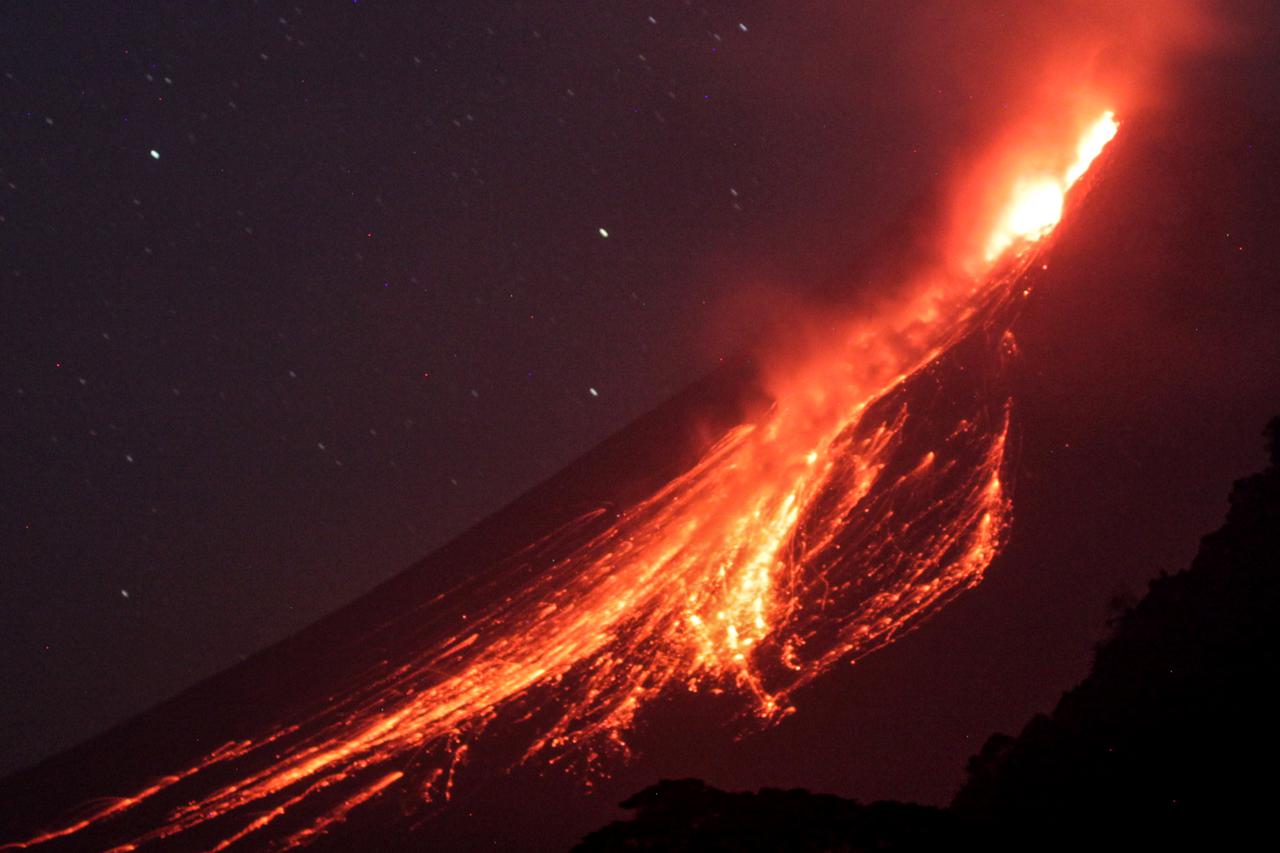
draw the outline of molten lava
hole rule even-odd
[[[1119,129],[1112,112],[1107,111],[1090,126],[1081,137],[1077,145],[1074,159],[1058,174],[1045,174],[1019,177],[1012,199],[1004,211],[988,241],[985,256],[988,262],[994,261],[1010,247],[1036,241],[1050,233],[1060,220],[1067,191],[1078,181]]]
[[[598,763],[608,750],[626,752],[625,736],[646,704],[671,690],[735,692],[745,697],[748,712],[764,722],[789,714],[794,692],[841,660],[852,660],[886,644],[979,580],[999,549],[1008,524],[1009,503],[1003,482],[1009,403],[984,380],[981,365],[997,363],[1011,343],[1007,331],[1020,280],[1062,214],[1066,194],[1118,130],[1110,111],[1086,128],[1062,169],[1012,177],[1010,197],[989,234],[977,237],[988,261],[976,277],[938,274],[887,309],[849,324],[838,347],[794,370],[765,413],[728,431],[689,469],[628,509],[591,512],[496,567],[495,596],[477,612],[464,613],[447,601],[439,605],[435,632],[314,715],[214,751],[200,762],[66,824],[7,846],[28,848],[95,828],[124,851],[167,840],[214,838],[212,849],[269,837],[286,848],[305,844],[372,799],[396,790],[415,803],[447,797],[473,743],[488,729],[531,731],[522,759]],[[121,815],[164,800],[146,831],[112,830]],[[947,365],[969,365],[971,387],[947,388]]]

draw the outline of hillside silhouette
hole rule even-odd
[[[727,793],[692,779],[660,782],[620,804],[637,814],[591,833],[575,849],[583,853],[620,850],[827,851],[962,849],[1057,849],[1087,845],[1093,849],[1225,849],[1266,835],[1279,745],[1271,703],[1280,662],[1276,630],[1280,615],[1280,423],[1278,416],[1265,429],[1270,464],[1262,471],[1233,484],[1225,524],[1204,539],[1189,569],[1156,577],[1140,602],[1117,612],[1088,676],[1063,696],[1052,712],[1035,716],[1016,737],[994,734],[967,765],[967,779],[947,809],[887,801],[869,804],[801,790]]]

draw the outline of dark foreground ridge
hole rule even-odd
[[[801,790],[727,794],[696,780],[663,781],[621,803],[637,815],[589,834],[575,850],[828,851],[966,849],[1038,849],[1088,846],[1093,849],[1231,849],[1250,839],[1267,838],[1280,753],[1273,702],[1280,652],[1280,419],[1267,425],[1269,467],[1234,484],[1225,525],[1205,538],[1189,570],[1155,579],[1143,600],[1117,617],[1111,637],[1099,646],[1090,675],[1064,695],[1050,715],[1036,715],[1017,737],[995,734],[969,762],[967,780],[948,809],[892,802],[869,804]]]

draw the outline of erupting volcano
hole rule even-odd
[[[766,379],[768,404],[717,436],[689,469],[627,506],[596,506],[491,566],[475,566],[474,580],[432,601],[416,603],[349,644],[394,647],[360,677],[327,685],[329,699],[209,751],[203,758],[122,796],[81,807],[76,816],[6,844],[5,850],[81,843],[118,850],[308,844],[375,798],[398,797],[407,812],[427,813],[449,797],[470,751],[485,737],[519,738],[513,762],[547,762],[574,767],[587,779],[625,757],[629,733],[653,700],[679,691],[739,696],[744,724],[774,722],[790,713],[796,690],[835,666],[886,645],[980,580],[1001,546],[1011,515],[1006,484],[1010,402],[1001,382],[1002,365],[1014,347],[1009,328],[1057,224],[1079,192],[1075,189],[1118,129],[1108,110],[1079,123],[1060,118],[1052,150],[1017,151],[1008,174],[982,175],[985,192],[1002,200],[993,211],[974,206],[948,262],[894,287],[895,296],[849,320]]]

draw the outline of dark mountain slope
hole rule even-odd
[[[306,629],[64,753],[0,780],[0,844],[61,824],[104,795],[141,790],[161,776],[198,759],[221,744],[326,703],[351,680],[394,653],[408,622],[412,628],[431,619],[430,605],[451,589],[464,601],[489,579],[480,569],[517,550],[535,536],[558,527],[588,508],[628,503],[688,465],[712,439],[762,400],[753,365],[745,359],[730,363],[620,431],[551,478],[418,563],[351,603]],[[65,839],[66,849],[94,849],[94,841]]]
[[[1206,537],[1189,571],[1155,579],[1143,601],[1118,618],[1111,638],[1099,647],[1090,677],[1066,694],[1051,714],[1034,718],[1017,738],[994,736],[969,764],[969,778],[952,805],[959,813],[1010,832],[1092,834],[1123,825],[1139,837],[1156,833],[1177,839],[1206,828],[1216,834],[1258,821],[1275,792],[1274,776],[1280,752],[1273,710],[1280,618],[1280,418],[1267,429],[1271,463],[1267,470],[1235,483],[1225,526]]]

